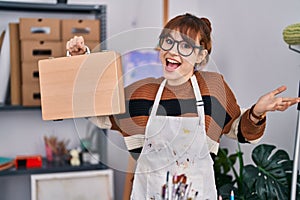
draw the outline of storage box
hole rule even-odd
[[[85,40],[85,45],[89,47],[91,52],[97,52],[101,51],[100,42],[99,40],[95,41],[87,40]]]
[[[22,87],[22,105],[25,106],[39,106],[41,105],[40,88],[39,84],[23,84]]]
[[[45,120],[50,120],[72,118],[97,116],[124,113],[125,109],[124,90],[123,85],[121,59],[118,53],[111,51],[101,52],[84,55],[41,60],[39,62],[39,69],[41,92],[42,118]]]
[[[2,46],[2,45],[5,34],[5,30],[1,32],[0,39],[0,51]]]
[[[39,76],[38,65],[38,61],[34,61],[30,62],[23,62],[22,65],[22,84],[39,84]]]
[[[59,19],[45,18],[20,18],[20,39],[23,40],[55,40],[57,41],[61,40],[61,20]]]
[[[81,19],[62,19],[62,39],[64,40],[68,40],[75,36],[83,36],[85,40],[99,40],[100,36],[100,22],[99,20]]]
[[[19,34],[19,24],[17,23],[9,23],[10,49],[10,89],[11,105],[21,105],[22,96],[21,95],[21,56],[20,49],[21,49],[20,45]]]
[[[41,168],[42,166],[42,156],[40,155],[33,155],[29,156],[27,155],[25,156],[16,156],[15,162],[15,168],[18,169],[22,169],[37,168]]]
[[[58,41],[33,41],[23,40],[25,41],[21,41],[21,53],[22,61],[24,62],[31,61],[35,61],[51,57],[58,57],[65,56],[63,52],[62,51],[62,43]]]

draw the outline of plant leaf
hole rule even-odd
[[[219,195],[221,195],[225,200],[226,198],[224,197],[230,197],[231,191],[232,190],[236,190],[236,188],[234,188],[234,185],[230,183],[229,183],[222,185],[219,189]]]
[[[282,163],[283,167],[285,168],[286,174],[288,180],[289,190],[289,197],[291,194],[291,190],[292,180],[293,164],[293,160],[289,160],[291,161],[286,161]],[[300,174],[298,173],[297,178],[298,176],[297,180],[296,193],[296,199],[300,199]]]
[[[284,168],[285,161],[290,161],[288,154],[283,150],[277,150],[272,156],[272,151],[275,149],[274,145],[263,144],[257,146],[252,153],[252,158],[254,162],[257,166],[249,165],[245,166],[243,174],[245,183],[249,188],[254,187],[259,199],[288,199],[288,179],[287,179],[285,167]]]
[[[220,148],[217,156],[214,162],[214,168],[216,183],[217,188],[221,188],[224,185],[229,184],[233,185],[233,178],[232,176],[228,174],[230,170],[231,164],[227,161],[229,160],[228,151],[227,149],[222,149]]]
[[[230,170],[233,165],[234,165],[236,161],[237,155],[235,154],[229,156],[228,153],[228,149],[219,149],[219,151],[214,163],[214,167],[216,172],[221,173],[227,174]]]
[[[257,168],[252,165],[248,165],[244,167],[243,175],[244,179],[244,182],[247,187],[250,188],[254,189],[256,179],[257,175],[259,172],[258,168]]]

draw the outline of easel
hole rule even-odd
[[[295,142],[294,152],[293,167],[292,180],[291,189],[291,193],[290,200],[296,200],[297,185],[298,171],[299,154],[300,146],[300,103],[298,103],[297,109],[298,111],[297,124]],[[298,96],[300,96],[300,81],[299,84],[299,91]]]

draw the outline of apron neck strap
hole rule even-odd
[[[203,110],[204,103],[202,99],[201,93],[195,75],[194,75],[190,78],[192,83],[194,93],[196,98],[196,104],[197,110],[199,117],[201,114],[201,106]],[[155,99],[151,112],[150,116],[156,115],[156,114],[159,104],[164,88],[167,80],[165,78],[160,85],[160,86],[156,95]]]

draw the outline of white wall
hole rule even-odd
[[[170,18],[186,12],[190,12],[198,16],[205,16],[211,20],[213,28],[213,49],[211,57],[214,62],[214,69],[222,73],[234,92],[241,107],[249,107],[256,101],[259,96],[283,84],[287,86],[289,91],[284,92],[284,96],[297,96],[300,71],[300,55],[289,50],[282,38],[282,30],[288,25],[299,21],[300,0],[275,1],[268,0],[262,1],[256,0],[243,2],[236,0],[218,1],[190,0],[186,1],[176,0],[170,0]],[[0,139],[0,155],[7,156],[13,156],[20,153],[39,153],[44,154],[44,150],[41,144],[41,135],[54,132],[74,139],[72,145],[76,145],[79,141],[73,135],[76,130],[76,123],[68,121],[63,125],[41,122],[39,111],[14,111],[0,113]],[[125,1],[113,0],[89,0],[89,4],[107,4],[107,28],[108,38],[135,28],[151,27],[162,28],[162,0],[151,1],[143,0],[129,0]],[[268,122],[265,135],[260,143],[273,144],[288,151],[292,157],[293,151],[297,114],[295,106],[283,113],[277,112],[268,114]],[[122,137],[117,133],[111,133],[109,137],[109,164],[116,169],[116,183],[117,199],[121,199],[124,178],[123,169],[127,167],[127,155]],[[0,11],[0,31],[5,25],[7,17],[14,19],[18,17],[14,13],[8,14]],[[233,153],[237,148],[237,144],[234,140],[222,139],[221,146],[229,148]],[[249,155],[254,145],[242,145],[245,155],[246,163],[250,162]],[[88,4],[87,1],[70,0],[68,2]],[[22,13],[22,17],[27,16],[26,12]]]
[[[199,10],[195,13],[207,17],[212,20],[213,30],[214,47],[212,57],[221,73],[222,73],[236,95],[238,101],[242,107],[248,107],[255,103],[259,96],[281,85],[286,85],[289,89],[281,96],[296,96],[298,92],[298,83],[300,79],[300,55],[288,49],[287,45],[282,38],[282,31],[287,25],[298,22],[299,24],[299,16],[300,2],[296,0],[291,0],[283,2],[279,1],[258,1],[258,0],[242,2],[237,0],[221,1],[212,0],[214,1],[195,1]],[[277,112],[268,114],[268,122],[265,136],[260,143],[266,143],[273,144],[288,151],[292,157],[296,128],[297,114],[295,106],[283,113]],[[233,153],[237,147],[236,143],[231,141],[222,141],[222,146],[229,146]],[[242,145],[242,149],[247,153],[254,147],[251,145]],[[179,6],[180,1],[176,1],[176,7],[179,8],[184,5]],[[249,156],[245,152],[245,158]]]

